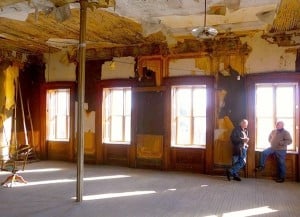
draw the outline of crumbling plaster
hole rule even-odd
[[[251,50],[251,52],[244,59],[244,74],[248,74],[265,72],[284,71],[295,71],[296,52],[290,52],[289,47],[279,47],[278,45],[269,43],[265,40],[261,38],[262,32],[257,32],[257,33],[247,37],[241,38],[242,43],[247,43]],[[69,63],[67,60],[66,52],[61,51],[53,54],[45,54],[44,56],[46,64],[45,77],[47,82],[56,81],[76,81],[76,63]],[[104,79],[124,78],[135,77],[135,61],[134,57],[116,57],[111,61],[105,62],[102,66],[102,70],[101,79],[106,80]],[[199,69],[195,68],[195,62],[193,58],[177,60],[175,58],[170,61],[169,74],[170,76],[181,75],[207,74],[207,72],[204,73],[202,68]],[[181,68],[186,70],[180,70]],[[209,57],[207,60],[210,61]]]
[[[52,53],[44,54],[44,60],[46,64],[45,73],[45,78],[46,82],[63,81],[76,81],[76,64],[74,63],[70,63],[65,60],[68,60],[67,56],[67,52],[63,51],[60,51],[56,53]]]
[[[252,36],[249,36],[241,40],[247,43],[252,48],[252,52],[250,52],[248,57],[245,62],[245,72],[246,74],[266,72],[286,71],[290,71],[294,72],[295,70],[296,56],[296,52],[289,52],[289,47],[280,47],[276,44],[270,44],[265,40],[261,38],[261,33],[257,33]]]

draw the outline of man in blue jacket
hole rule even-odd
[[[239,176],[239,170],[243,168],[245,166],[246,162],[248,145],[249,140],[247,127],[249,122],[245,119],[243,119],[238,127],[235,127],[232,131],[230,138],[233,146],[232,161],[232,167],[231,168],[226,170],[226,175],[228,180],[230,181],[233,176],[233,180],[240,181],[242,180]]]

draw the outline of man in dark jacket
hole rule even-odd
[[[246,162],[248,145],[249,140],[247,127],[249,122],[245,119],[243,119],[238,127],[235,127],[232,132],[230,137],[233,147],[232,166],[231,168],[226,170],[227,179],[230,181],[232,176],[234,178],[233,179],[237,181],[241,181],[241,179],[239,176],[239,170],[245,166]]]
[[[271,147],[268,148],[264,150],[261,154],[260,160],[259,162],[259,166],[254,169],[257,171],[262,171],[264,168],[267,157],[272,154],[276,154],[275,155],[277,159],[278,171],[278,177],[275,181],[280,183],[284,182],[286,173],[286,166],[285,162],[287,149],[287,145],[289,145],[292,143],[292,139],[290,133],[286,130],[284,129],[284,125],[283,121],[278,121],[276,124],[276,129],[272,130],[270,134],[268,139],[270,143]]]

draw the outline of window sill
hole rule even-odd
[[[52,142],[70,142],[70,140],[56,139],[57,140],[53,139],[49,139],[45,141]]]
[[[293,150],[289,151],[288,149],[287,154],[298,154],[298,151],[291,151]]]
[[[287,150],[287,154],[298,154],[298,151],[294,150]],[[264,149],[257,149],[254,151],[259,152],[263,152]]]
[[[127,143],[124,142],[103,142],[104,145],[127,145],[128,146],[132,144],[130,143],[125,142]]]
[[[171,146],[171,148],[177,148],[182,149],[186,148],[191,149],[206,149],[206,147],[204,146],[181,146],[177,145],[179,146]]]

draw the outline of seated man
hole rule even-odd
[[[275,154],[277,160],[278,170],[278,177],[275,181],[281,183],[285,181],[286,170],[285,159],[286,159],[287,145],[289,145],[292,143],[292,139],[290,133],[286,130],[284,128],[284,124],[281,120],[276,123],[276,129],[272,130],[270,134],[268,139],[270,143],[271,147],[268,148],[264,150],[261,154],[261,156],[259,162],[259,166],[254,169],[257,171],[261,171],[263,170],[265,166],[265,162],[268,156],[272,154]]]

